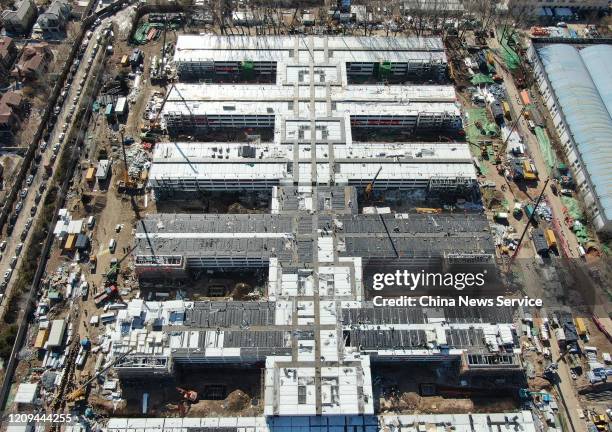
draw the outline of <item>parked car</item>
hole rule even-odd
[[[28,189],[27,188],[23,188],[19,193],[19,195],[21,199],[25,199],[27,195],[28,191]]]
[[[26,179],[26,184],[29,186],[33,183],[34,177],[31,173]]]
[[[15,211],[15,213],[18,214],[20,213],[23,207],[23,203],[24,202],[20,201],[16,204]]]
[[[35,205],[31,208],[30,212],[31,216],[34,216],[36,214],[37,210],[37,206]]]
[[[4,275],[4,279],[5,281],[9,281],[12,274],[12,269],[8,269],[10,270],[5,271]]]
[[[4,251],[5,250],[7,245],[7,241],[3,241],[1,242],[0,243],[0,251]]]
[[[18,243],[15,250],[16,256],[19,256],[23,248],[23,243],[19,243],[19,245]]]

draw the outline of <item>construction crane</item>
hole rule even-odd
[[[135,184],[131,179],[129,175],[129,170],[127,161],[127,157],[125,149],[125,138],[124,136],[125,132],[125,128],[121,127],[120,131],[121,145],[123,159],[124,165],[124,172],[123,179],[118,182],[118,186],[119,190],[130,191],[134,189]]]
[[[96,379],[103,374],[113,366],[132,352],[133,348],[131,348],[126,352],[118,357],[100,371],[96,373],[90,378],[87,380],[80,386],[68,394],[65,398],[66,401],[74,401],[82,399],[86,395],[87,386]]]
[[[136,247],[135,245],[130,247],[128,251],[118,260],[112,261],[108,272],[104,276],[104,280],[113,282],[112,283],[116,282],[116,277],[119,271],[120,266],[123,261],[129,256]]]
[[[380,166],[376,174],[372,180],[372,181],[367,184],[364,191],[365,199],[368,200],[371,198],[371,193],[372,195],[374,185],[379,175],[382,170],[382,166]]]
[[[507,143],[520,120],[527,108],[528,107],[524,104],[519,114],[512,125],[507,137],[506,138],[502,143],[496,155],[495,156],[495,163],[499,164],[500,162],[501,164],[501,155],[505,152]]]
[[[515,250],[511,258],[510,262],[513,262],[518,253],[520,249],[521,244],[528,229],[533,222],[536,213],[535,209],[537,209],[540,202],[543,196],[547,186],[551,178],[547,178],[534,206],[534,211],[532,212],[522,233]]]
[[[173,88],[175,88],[175,87],[174,83],[172,83],[166,93],[163,99],[159,109],[155,117],[150,123],[151,130],[152,129],[160,129],[159,123],[159,119],[161,115],[161,113]]]

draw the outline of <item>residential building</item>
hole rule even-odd
[[[16,35],[23,35],[28,34],[37,15],[37,9],[33,0],[19,0],[15,2],[15,10],[6,10],[2,12],[1,19],[4,26],[7,32]]]
[[[26,101],[22,93],[15,91],[11,91],[4,94],[0,99],[0,136],[7,142],[11,141],[19,130],[21,126],[22,117],[24,113],[25,105]]]
[[[37,80],[45,73],[53,57],[52,51],[47,43],[43,42],[37,43],[30,43],[23,49],[21,55],[12,72],[12,75],[18,79],[31,80]]]
[[[2,36],[0,39],[0,81],[7,77],[18,54],[18,50],[13,39],[7,36]]]
[[[36,22],[33,29],[33,33],[47,37],[50,36],[57,36],[63,34],[65,31],[65,27],[70,17],[72,8],[71,4],[64,0],[55,0],[45,12],[41,13]]]

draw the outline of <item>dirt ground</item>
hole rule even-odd
[[[395,365],[377,365],[372,367],[372,373],[375,399],[381,412],[422,413],[457,413],[506,411],[518,408],[517,399],[519,384],[508,377],[504,377],[506,385],[494,386],[495,377],[487,378],[483,376],[470,376],[460,373],[458,365],[448,366],[441,364],[421,364],[415,363],[407,367],[399,367]],[[434,394],[425,393],[423,385],[435,389]]]
[[[382,413],[389,412],[411,414],[455,414],[497,412],[507,412],[516,409],[516,402],[511,398],[501,398],[492,400],[487,398],[446,398],[439,396],[430,396],[424,397],[413,392],[403,393],[399,398],[380,400],[380,410]]]
[[[181,401],[181,396],[177,389],[193,390],[198,393],[198,401],[189,408],[187,416],[194,417],[223,415],[248,416],[258,416],[263,412],[263,406],[260,402],[262,397],[261,380],[262,370],[256,367],[235,369],[214,367],[205,368],[177,370],[176,376],[170,379],[156,381],[152,383],[142,380],[126,382],[122,386],[127,403],[121,415],[136,415],[142,412],[142,398],[144,393],[149,393],[149,415],[168,417],[178,416],[177,404]]]

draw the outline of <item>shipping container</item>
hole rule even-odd
[[[551,229],[546,229],[545,231],[545,235],[547,243],[549,247],[550,248],[556,248],[557,244],[555,235],[553,230]]]
[[[574,319],[575,323],[575,324],[578,334],[582,337],[586,335],[587,331],[586,325],[583,318],[578,317]]]
[[[127,112],[127,99],[124,97],[119,97],[117,100],[114,111],[116,115],[121,116],[126,114]]]
[[[77,236],[75,235],[77,234],[69,234],[66,241],[64,248],[64,250],[71,251],[75,248],[75,244]]]
[[[95,181],[95,175],[96,171],[95,167],[89,167],[87,170],[85,178],[87,182],[91,182]]]
[[[122,66],[126,66],[128,63],[129,59],[128,55],[124,55],[121,59],[120,63]]]
[[[526,90],[524,90],[520,92],[520,96],[521,100],[524,105],[530,105],[531,103],[531,102],[528,91]]]
[[[53,320],[51,326],[47,343],[47,348],[54,348],[59,347],[62,345],[66,329],[66,322],[62,318],[57,320]]]
[[[37,335],[34,346],[35,348],[40,349],[44,348],[45,344],[47,341],[49,334],[49,328],[43,328],[45,329],[40,329]]]

